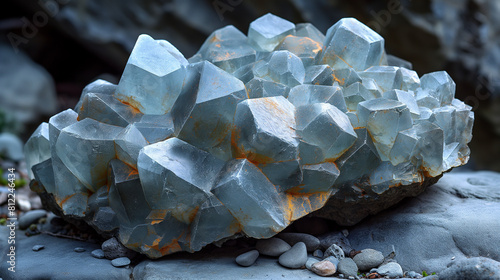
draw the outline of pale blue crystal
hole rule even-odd
[[[285,50],[280,51],[275,51],[266,59],[267,63],[268,75],[273,81],[278,82],[291,87],[304,83],[305,73],[305,69],[303,64],[301,60],[297,56],[290,52]]]
[[[422,88],[430,91],[431,95],[432,95],[439,100],[441,106],[446,105],[450,105],[454,98],[456,87],[455,83],[448,74],[444,71],[435,72],[423,75],[420,80]]]
[[[376,65],[380,65],[384,48],[384,39],[378,34],[354,18],[343,18],[327,30],[325,42],[325,47],[319,60],[323,63],[329,64],[334,69],[351,67],[357,71],[361,71]]]
[[[293,88],[289,93],[288,100],[296,107],[312,104],[319,103],[328,103],[333,105],[343,112],[347,112],[347,108],[341,88],[337,86],[308,85],[307,85],[300,85]]]
[[[77,104],[74,109],[77,113],[79,112],[83,102],[88,93],[92,92],[93,93],[97,93],[109,95],[113,95],[116,89],[117,85],[111,83],[107,81],[101,79],[97,79],[97,80],[87,85],[83,90],[78,103]]]
[[[129,165],[137,168],[137,160],[140,150],[144,147],[148,145],[148,143],[142,134],[135,125],[129,125],[121,132],[117,136],[115,140],[115,146],[116,154],[117,158]]]
[[[200,72],[199,84],[193,93],[197,97],[189,117],[186,121],[181,130],[178,137],[183,140],[202,149],[211,153],[220,159],[227,160],[231,158],[231,131],[237,104],[242,100],[247,98],[247,94],[243,83],[237,79],[208,62],[203,62]]]
[[[316,146],[321,150],[322,158],[319,162],[315,162],[309,158],[310,154],[306,151],[300,150],[302,162],[306,164],[322,163],[324,160],[333,161],[339,157],[353,144],[357,137],[347,115],[332,105],[327,103],[317,103],[315,104],[301,106],[297,108],[296,116],[297,120],[297,132],[302,141],[310,145]]]
[[[55,149],[61,160],[68,169],[91,191],[95,191],[103,185],[107,184],[107,166],[110,160],[116,157],[114,141],[123,128],[98,122],[89,118],[87,118],[62,129],[58,138]]]
[[[269,13],[251,23],[247,36],[230,25],[212,32],[195,55],[188,60],[169,41],[153,39],[147,35],[139,36],[118,85],[97,79],[85,88],[75,109],[61,112],[39,127],[26,144],[26,154],[33,188],[59,213],[83,220],[101,234],[116,235],[125,246],[155,259],[178,251],[195,252],[212,243],[218,245],[229,239],[240,237],[268,238],[283,230],[292,222],[321,208],[328,202],[329,218],[353,224],[357,218],[344,215],[355,207],[374,204],[376,210],[381,201],[396,201],[405,196],[407,185],[414,184],[419,191],[424,182],[466,162],[471,154],[467,144],[471,141],[474,116],[471,107],[454,98],[455,84],[446,72],[435,72],[419,77],[408,62],[386,54],[382,37],[354,18],[342,19],[329,29],[326,37],[310,23],[296,25]]]
[[[323,85],[331,86],[334,82],[333,70],[332,69],[329,65],[313,65],[306,68],[306,72],[304,80],[304,84]]]
[[[410,112],[413,119],[418,119],[420,115],[420,111],[417,103],[415,99],[414,94],[412,91],[405,91],[396,89],[384,92],[383,97],[384,98],[389,99],[396,100],[401,102],[407,106]]]
[[[145,196],[152,209],[163,209],[172,212],[172,216],[188,225],[191,214],[195,213],[197,207],[207,199],[218,175],[224,164],[224,161],[218,159],[209,153],[202,150],[177,138],[173,137],[161,142],[149,145],[143,148],[140,152],[138,159],[138,171]]]
[[[164,114],[169,112],[180,93],[186,73],[184,61],[179,61],[178,55],[172,55],[168,48],[164,47],[161,43],[154,40],[149,35],[140,35],[128,61],[115,93],[116,97],[140,110],[143,114]]]
[[[28,171],[28,175],[30,179],[34,179],[33,173],[31,169],[34,165],[38,164],[50,158],[51,154],[49,138],[49,127],[47,123],[44,122],[38,126],[38,127],[26,143],[24,149],[26,156],[26,162]]]
[[[375,66],[369,68],[362,72],[359,72],[360,77],[365,78],[371,78],[377,81],[377,83],[383,93],[384,92],[389,91],[393,89],[402,89],[403,77],[399,67],[389,66]]]
[[[406,105],[401,102],[383,98],[379,98],[359,103],[358,108],[358,116],[361,124],[366,124],[366,127],[374,141],[375,146],[381,159],[385,161],[389,160],[389,154],[399,131],[411,128],[413,124],[409,110]]]
[[[224,70],[230,73],[234,72],[241,67],[254,62],[256,58],[256,52],[247,42],[247,37],[233,26],[230,25],[213,32],[206,40],[200,49],[198,53],[200,56],[200,61],[205,60],[210,62]]]
[[[269,52],[273,51],[275,48],[287,35],[294,34],[295,30],[295,25],[288,21],[269,13],[253,21],[250,25],[248,33],[248,40],[251,45],[258,51],[262,51]]]
[[[82,120],[88,117],[103,123],[125,127],[130,124],[140,121],[143,114],[135,108],[129,105],[122,103],[111,95],[89,92],[83,100],[78,116],[79,120]]]
[[[295,31],[296,29],[295,35],[301,37],[306,37],[311,39],[315,41],[320,44],[322,44],[319,46],[323,47],[323,44],[325,40],[325,35],[314,26],[313,24],[309,23],[299,23],[301,24],[296,24]]]
[[[234,159],[226,164],[221,174],[221,177],[217,184],[212,191],[238,221],[242,227],[243,232],[250,237],[263,238],[267,238],[272,236],[284,229],[286,225],[282,203],[278,192],[274,186],[258,168],[246,159]],[[234,199],[238,196],[238,200]]]
[[[288,35],[281,43],[276,49],[275,51],[280,50],[287,50],[294,54],[302,60],[304,66],[307,67],[313,65],[321,51],[323,45],[307,37],[297,37],[292,35]]]
[[[290,88],[282,84],[260,78],[254,78],[247,83],[245,85],[249,98],[271,97],[276,96],[281,96],[288,97],[289,92]]]

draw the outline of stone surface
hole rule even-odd
[[[10,45],[2,43],[0,46],[0,59],[2,63],[0,70],[2,74],[0,78],[0,84],[2,100],[0,107],[0,112],[6,113],[9,118],[5,120],[12,119],[22,124],[37,121],[39,117],[50,115],[56,112],[57,108],[57,99],[54,81],[48,72],[41,66],[32,61],[25,53]],[[9,129],[15,131],[21,128],[13,126]]]
[[[380,265],[376,270],[376,272],[383,276],[386,276],[390,278],[399,278],[403,277],[403,270],[399,264],[395,262],[388,262],[390,263]]]
[[[251,250],[251,251],[244,253],[238,256],[237,256],[235,260],[238,265],[246,267],[253,265],[259,256],[259,251],[257,250]]]
[[[342,248],[343,252],[344,252],[344,256],[348,256],[352,249],[354,248],[351,247],[349,239],[341,232],[339,231],[332,231],[334,232],[329,232],[322,235],[318,236],[318,238],[320,241],[320,249],[325,251],[329,248],[334,244],[335,244],[341,248]]]
[[[234,261],[237,255],[242,253],[241,248],[231,247],[229,248],[219,248],[212,250],[203,250],[195,254],[191,254],[182,252],[156,260],[144,260],[134,267],[133,273],[134,279],[143,279],[148,280],[161,279],[167,276],[174,279],[201,279],[205,280],[216,279],[224,280],[241,279],[268,279],[272,280],[289,279],[295,280],[310,279],[326,279],[306,269],[287,269],[277,264],[276,258],[259,257],[254,265],[247,267],[243,267],[236,265]],[[332,277],[328,279],[339,280],[342,278]],[[190,267],[194,269],[179,269],[183,267]]]
[[[384,257],[382,253],[379,251],[372,249],[364,249],[358,254],[353,257],[353,260],[356,264],[360,271],[369,271],[370,269],[378,267],[384,261]]]
[[[18,225],[19,229],[24,230],[28,228],[31,224],[36,223],[39,219],[47,216],[47,212],[44,210],[33,210],[28,212],[27,212],[23,215],[19,217],[18,221]]]
[[[111,263],[114,267],[124,267],[129,265],[130,263],[130,259],[126,257],[120,257],[112,260]]]
[[[500,174],[492,172],[482,171],[483,172],[459,173],[452,172],[444,175],[442,179],[435,185],[416,198],[407,199],[404,203],[393,209],[384,212],[351,229],[349,239],[354,248],[373,248],[379,250],[385,255],[392,251],[393,245],[396,252],[395,260],[406,270],[436,272],[444,270],[449,263],[458,262],[469,257],[485,257],[500,261],[500,252],[496,246],[490,246],[500,242],[497,232],[500,231],[500,223],[497,218],[500,213],[500,190],[497,183],[500,179]]]
[[[311,25],[297,25],[267,13],[251,23],[247,36],[231,26],[214,31],[194,56],[187,59],[169,42],[142,35],[137,39],[118,86],[99,79],[85,88],[77,108],[61,112],[39,127],[26,144],[26,157],[33,189],[43,197],[46,207],[68,219],[81,219],[105,237],[116,236],[128,248],[154,258],[181,251],[196,252],[209,244],[236,237],[270,238],[301,217],[321,209],[317,214],[343,225],[351,225],[409,196],[417,195],[446,171],[467,162],[474,115],[469,106],[454,98],[455,85],[446,72],[435,72],[422,76],[398,66],[387,66],[383,37],[353,18],[342,19],[330,28],[325,37]]]
[[[448,268],[438,274],[440,280],[463,279],[491,280],[495,280],[500,279],[500,262],[492,260],[487,258],[481,257],[472,258],[461,260],[454,263]]]
[[[105,258],[104,252],[100,249],[96,249],[91,252],[91,254],[94,258],[101,259]]]
[[[337,269],[339,273],[343,274],[348,277],[351,276],[357,276],[358,271],[358,267],[354,261],[350,258],[344,258],[340,260],[338,264]]]
[[[19,231],[16,237],[16,255],[21,257],[16,258],[16,273],[6,273],[9,266],[7,259],[8,247],[4,246],[0,247],[1,256],[0,259],[0,271],[2,271],[1,277],[5,280],[40,279],[70,279],[74,280],[87,279],[129,279],[132,270],[129,268],[116,268],[111,265],[109,260],[93,258],[90,253],[77,253],[72,250],[77,247],[85,248],[89,252],[99,248],[99,245],[75,240],[59,238],[43,234],[27,237]],[[0,226],[0,242],[7,245],[8,228],[4,226]],[[46,249],[36,252],[32,251],[32,247],[38,244],[44,244]]]
[[[81,247],[78,247],[74,248],[74,251],[78,253],[81,253],[86,251],[86,249]]]
[[[316,250],[319,247],[320,243],[319,239],[318,239],[314,236],[309,234],[299,233],[293,233],[289,232],[291,233],[281,233],[277,236],[281,239],[285,241],[292,246],[299,242],[303,242],[306,246],[308,252],[312,252]]]
[[[313,252],[313,256],[319,258],[323,258],[324,254],[323,251],[322,251],[318,249]]]
[[[293,245],[291,249],[280,255],[278,260],[279,264],[285,267],[295,269],[303,267],[306,264],[307,260],[307,251],[306,246],[304,242],[299,242],[294,245]]]
[[[256,248],[259,252],[260,254],[269,256],[273,257],[277,257],[289,250],[290,250],[291,246],[287,243],[281,239],[277,238],[269,238],[271,239],[259,240],[258,240],[256,244]]]
[[[311,270],[312,265],[316,263],[321,261],[321,259],[311,257],[310,256],[307,260],[305,265],[307,269]]]
[[[23,159],[24,159],[23,146],[23,144],[21,140],[15,135],[11,133],[3,132],[5,133],[0,133],[0,155],[1,155],[8,159],[15,161],[19,161]]]
[[[101,248],[106,258],[111,260],[122,257],[126,257],[133,258],[135,254],[136,253],[132,251],[123,246],[117,239],[113,237],[107,240],[102,243]]]
[[[342,248],[336,244],[334,242],[332,245],[325,250],[324,255],[325,258],[328,257],[332,256],[339,260],[345,258],[345,254]]]
[[[45,247],[45,245],[34,245],[32,248],[33,251],[37,252],[44,249]]]
[[[326,277],[327,276],[331,276],[335,274],[336,270],[336,268],[334,264],[327,260],[323,260],[316,263],[312,264],[311,269],[311,271],[315,273],[320,276]]]

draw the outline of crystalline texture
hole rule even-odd
[[[159,42],[146,35],[140,35],[128,61],[121,79],[115,94],[119,99],[130,104],[138,109],[145,114],[163,114],[169,112],[180,93],[186,73],[185,67],[180,60]]]
[[[213,192],[229,210],[242,226],[244,231],[248,236],[260,238],[267,238],[272,236],[286,227],[285,217],[283,215],[283,207],[278,193],[274,186],[258,168],[246,159],[241,160],[234,160],[228,163],[222,173],[221,178]],[[241,197],[236,201],[234,197]]]
[[[283,230],[295,220],[310,214],[327,218],[347,227],[409,196],[414,196],[439,179],[442,173],[468,162],[474,117],[471,107],[454,98],[455,84],[446,72],[435,72],[419,77],[409,63],[385,53],[383,38],[357,20],[350,18],[340,20],[328,30],[326,36],[309,23],[296,25],[269,13],[252,22],[247,36],[230,25],[212,32],[195,55],[187,60],[171,43],[140,35],[117,86],[101,79],[86,86],[74,111],[70,109],[56,114],[34,132],[25,147],[32,189],[39,194],[47,208],[58,215],[88,224],[104,237],[117,236],[122,244],[151,258],[157,258],[180,251],[195,252],[212,243],[220,244],[229,239],[240,237],[268,238]]]
[[[123,129],[119,127],[98,122],[88,118],[64,128],[60,133],[55,147],[56,151],[64,165],[91,191],[95,191],[103,185],[107,184],[107,177],[106,172],[109,161],[116,157],[114,144],[114,140]]]
[[[269,52],[273,51],[276,46],[280,43],[283,38],[290,34],[293,34],[295,30],[295,25],[288,21],[271,14],[266,14],[251,23],[249,28],[248,35],[248,39],[250,43],[256,50]]]
[[[25,145],[26,161],[29,177],[33,180],[33,173],[31,169],[33,166],[46,160],[50,158],[50,151],[49,132],[47,123],[41,123],[35,131]]]
[[[234,116],[238,102],[247,98],[244,84],[242,82],[208,62],[203,62],[200,72],[199,84],[195,92],[196,96],[196,100],[190,115],[179,134],[179,138],[184,140],[202,149],[210,152],[220,158],[226,160],[231,158],[231,131]]]
[[[297,128],[298,134],[302,142],[306,144],[300,146],[300,156],[303,163],[310,164],[319,163],[327,160],[333,162],[339,157],[353,144],[357,137],[347,116],[341,111],[334,106],[326,103],[317,103],[298,107],[296,115],[297,121]],[[309,150],[311,145],[319,148],[321,157],[313,157]]]
[[[256,57],[256,52],[247,42],[247,37],[233,26],[227,26],[214,32],[208,37],[198,53],[202,59],[212,62],[215,65],[226,71],[231,73],[243,66],[254,62]]]
[[[331,27],[327,32],[325,42],[325,47],[320,59],[324,63],[328,64],[333,68],[343,68],[352,67],[357,71],[364,70],[372,66],[379,65],[381,60],[384,49],[384,39],[374,31],[353,18],[344,18]]]

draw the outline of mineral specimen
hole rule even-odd
[[[231,25],[215,31],[202,46],[197,54],[188,60],[170,43],[143,35],[138,38],[118,86],[100,79],[88,85],[74,111],[69,109],[54,116],[35,131],[25,148],[33,189],[40,194],[46,207],[67,218],[85,221],[103,235],[116,235],[125,246],[153,258],[180,251],[195,252],[209,244],[241,236],[268,238],[285,229],[292,221],[314,212],[345,225],[350,225],[411,195],[416,195],[446,171],[467,162],[474,116],[469,106],[454,98],[455,84],[446,72],[435,72],[419,77],[415,71],[387,64],[383,38],[354,18],[342,19],[328,30],[325,36],[310,24],[297,25],[268,13],[252,23],[247,37]]]

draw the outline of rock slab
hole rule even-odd
[[[500,262],[500,247],[491,244],[500,244],[500,219],[500,187],[498,183],[500,179],[500,174],[495,172],[483,171],[479,172],[453,172],[445,174],[441,180],[417,197],[405,200],[396,207],[381,213],[352,228],[349,236],[349,240],[354,248],[373,248],[380,251],[385,255],[391,252],[393,245],[396,253],[395,259],[405,270],[438,272],[444,270],[450,262],[458,262],[469,257],[487,257]]]

